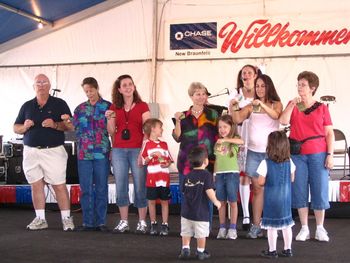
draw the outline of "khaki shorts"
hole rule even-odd
[[[31,184],[36,182],[42,179],[47,183],[54,185],[58,185],[66,183],[66,174],[67,160],[68,156],[66,151],[63,146],[58,146],[53,148],[49,148],[39,149],[34,147],[24,146],[23,155],[23,170],[25,174],[27,181]]]
[[[187,219],[183,217],[181,217],[181,236],[188,237],[201,238],[205,238],[209,236],[209,222],[203,221],[195,221]]]

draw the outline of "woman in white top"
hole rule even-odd
[[[249,104],[254,100],[255,91],[254,87],[254,83],[257,77],[262,74],[261,71],[252,65],[246,64],[239,72],[237,78],[237,88],[231,91],[229,95],[229,99],[228,104],[230,113],[234,110],[242,109]],[[244,145],[240,145],[240,153],[238,157],[238,161],[240,170],[240,184],[239,188],[241,204],[243,213],[243,230],[249,230],[250,224],[249,202],[250,196],[250,178],[245,173],[245,168],[248,140],[248,125],[249,119],[245,119],[242,123],[238,123],[238,133],[244,141]]]
[[[277,93],[273,83],[270,77],[266,75],[260,75],[255,81],[255,97],[251,104],[247,105],[241,110],[232,111],[232,115],[233,119],[236,123],[240,123],[249,118],[248,129],[248,139],[246,163],[246,174],[251,178],[253,187],[253,201],[252,205],[253,211],[253,224],[247,236],[249,238],[255,238],[263,236],[260,227],[260,223],[263,204],[263,188],[258,183],[258,175],[256,171],[260,162],[266,158],[266,149],[268,136],[271,132],[279,129],[279,122],[278,120],[283,108],[281,101]]]

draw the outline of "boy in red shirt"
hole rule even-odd
[[[143,126],[144,133],[149,137],[144,143],[141,152],[144,165],[147,165],[147,170],[146,185],[147,191],[146,196],[148,200],[148,205],[151,223],[150,234],[153,235],[158,235],[158,227],[156,219],[156,200],[160,199],[162,211],[162,223],[159,235],[164,236],[168,235],[169,229],[168,225],[169,205],[169,199],[171,198],[170,185],[170,177],[168,168],[173,161],[169,152],[167,143],[158,139],[162,136],[163,129],[162,126],[163,124],[160,120],[153,118],[146,120]]]

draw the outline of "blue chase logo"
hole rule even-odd
[[[217,22],[210,22],[208,23],[202,23],[180,24],[170,24],[170,50],[195,49],[210,49],[217,48]]]

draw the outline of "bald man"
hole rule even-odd
[[[54,190],[57,202],[61,211],[62,223],[64,231],[70,231],[74,230],[74,226],[73,219],[70,215],[70,204],[69,197],[66,185],[66,176],[67,154],[64,147],[64,131],[73,129],[72,124],[68,121],[62,121],[61,116],[65,114],[71,115],[70,109],[65,101],[57,97],[50,96],[50,82],[47,76],[43,74],[39,74],[35,78],[33,86],[36,94],[35,98],[24,103],[21,108],[14,124],[14,132],[23,135],[24,150],[23,151],[23,168],[27,181],[31,185],[32,195],[32,200],[36,215],[33,221],[27,227],[28,230],[39,230],[49,228],[45,216],[45,197],[44,186],[49,183]]]

